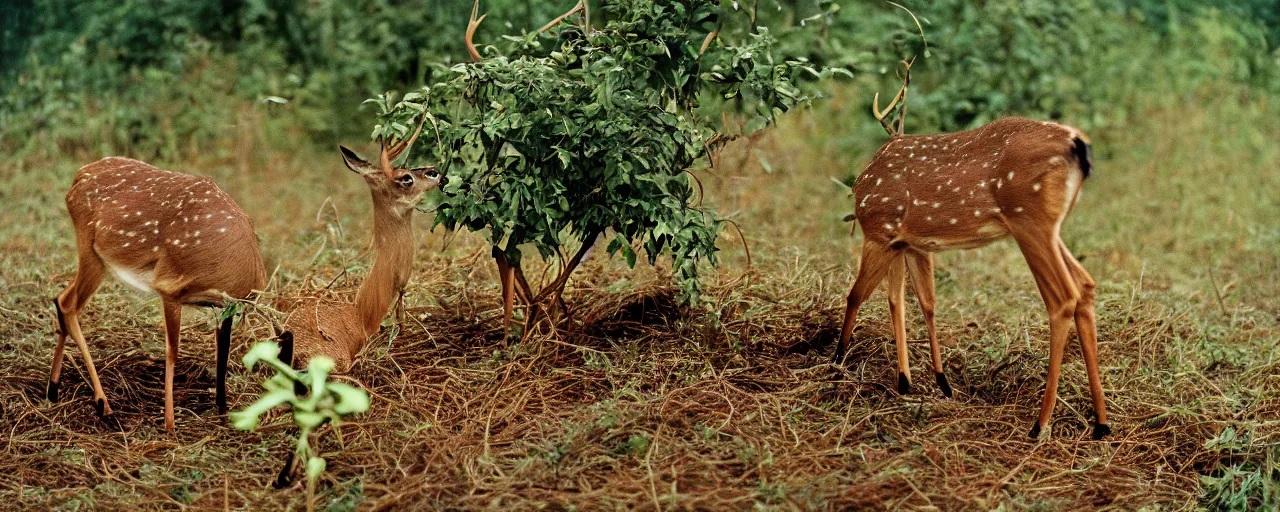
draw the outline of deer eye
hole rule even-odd
[[[404,174],[399,177],[395,180],[400,186],[408,188],[413,186],[414,182],[413,177],[409,174]]]
[[[440,174],[439,172],[435,170],[431,170],[426,173],[426,177],[430,179],[434,179],[439,178]]]

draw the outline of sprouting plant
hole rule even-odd
[[[252,431],[256,429],[262,415],[281,405],[290,405],[295,425],[299,428],[296,449],[288,458],[281,475],[283,480],[290,472],[294,458],[305,461],[309,510],[313,501],[315,484],[326,468],[326,462],[313,447],[310,438],[315,431],[326,423],[332,423],[335,430],[344,418],[368,411],[371,400],[365,391],[344,383],[327,381],[328,376],[334,367],[334,360],[321,356],[312,358],[306,371],[298,372],[279,359],[280,349],[275,342],[264,341],[257,344],[242,358],[246,368],[252,370],[257,363],[262,362],[272,367],[277,372],[263,383],[266,392],[256,401],[243,410],[230,413],[232,424],[236,429]]]

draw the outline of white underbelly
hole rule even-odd
[[[140,271],[107,263],[107,265],[114,275],[123,282],[139,290],[146,292],[153,292],[154,270],[151,269]]]

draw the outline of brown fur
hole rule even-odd
[[[373,267],[357,292],[354,303],[314,299],[305,299],[297,302],[285,323],[285,328],[294,334],[296,356],[294,364],[302,368],[313,355],[325,355],[335,360],[335,372],[346,372],[372,336],[377,333],[381,322],[406,285],[412,269],[413,253],[412,214],[423,194],[441,184],[442,180],[432,168],[410,169],[379,168],[367,163],[343,148],[343,156],[348,168],[362,176],[370,188],[373,204],[374,237],[373,246],[375,257]],[[407,187],[403,181],[407,175],[413,180]]]
[[[61,317],[50,380],[50,397],[56,395],[66,336],[70,335],[81,348],[101,414],[111,413],[78,323],[78,315],[99,285],[108,270],[132,286],[158,294],[162,298],[167,345],[165,426],[174,430],[172,394],[173,366],[176,361],[182,305],[223,306],[223,294],[242,299],[265,286],[267,277],[252,223],[235,202],[209,179],[163,170],[133,159],[109,157],[80,168],[65,199],[75,229],[79,263],[75,278],[55,301]]]
[[[837,358],[843,357],[860,305],[886,277],[898,354],[900,389],[906,393],[910,387],[910,370],[907,362],[904,308],[904,275],[909,271],[922,305],[930,338],[933,368],[943,389],[948,391],[933,322],[932,252],[981,246],[1013,235],[1030,266],[1050,315],[1050,362],[1045,396],[1033,437],[1047,424],[1056,399],[1056,389],[1069,321],[1073,318],[1079,331],[1099,426],[1094,435],[1108,430],[1097,359],[1093,280],[1066,248],[1059,236],[1060,226],[1076,203],[1087,163],[1079,161],[1080,146],[1087,148],[1087,138],[1077,129],[1054,123],[1009,117],[966,132],[925,136],[896,136],[880,149],[853,186],[857,220],[865,235],[860,270],[849,295]]]

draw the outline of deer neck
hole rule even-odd
[[[374,263],[369,274],[361,285],[356,296],[356,306],[366,335],[371,336],[377,332],[381,322],[404,287],[411,272],[413,254],[412,209],[402,214],[398,213],[389,205],[381,205],[375,197],[374,210],[374,236],[373,241]]]

